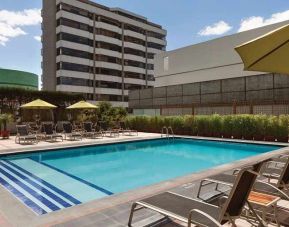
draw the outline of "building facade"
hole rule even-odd
[[[146,18],[118,8],[109,8],[87,0],[43,0],[43,9],[42,11],[43,21],[42,25],[43,33],[42,39],[43,45],[42,53],[43,59],[42,65],[43,69],[42,81],[44,90],[52,90],[79,93],[84,94],[87,99],[93,101],[110,101],[113,105],[128,107],[128,90],[148,88],[154,86],[154,55],[163,52],[166,47],[166,32],[161,26],[148,21]]]
[[[0,67],[0,88],[3,87],[23,88],[24,89],[38,90],[38,76],[35,74],[27,72],[15,70],[7,69],[1,69]]]
[[[239,33],[198,44],[159,54],[155,58],[155,88],[129,92],[129,107],[133,109],[135,114],[164,115],[197,114],[211,114],[215,113],[222,114],[246,113],[251,114],[263,113],[270,114],[289,114],[289,76],[279,74],[260,72],[244,71],[242,60],[234,49],[235,47],[260,36],[289,23],[289,21],[271,25]]]

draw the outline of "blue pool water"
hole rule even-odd
[[[103,145],[35,153],[7,156],[0,158],[0,184],[8,190],[21,201],[38,214],[43,214],[114,194],[145,186],[203,170],[216,166],[274,150],[281,147],[274,146],[218,142],[186,139],[179,139],[171,140],[161,139],[136,142],[124,143],[109,145]]]

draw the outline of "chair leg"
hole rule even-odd
[[[132,227],[131,223],[132,223],[133,216],[135,209],[137,205],[137,203],[133,203],[132,205],[130,214],[129,218],[128,227]]]

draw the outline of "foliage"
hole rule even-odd
[[[13,115],[11,114],[0,114],[0,130],[1,130],[3,124],[3,130],[6,131],[7,129],[7,124],[11,122],[13,122]]]
[[[226,115],[222,116],[215,114],[216,115],[193,116],[189,115],[185,116],[172,116],[168,117],[162,116],[156,116],[152,117],[148,116],[130,116],[125,119],[130,128],[146,132],[160,132],[163,126],[171,126],[176,134],[192,135],[211,136],[219,136],[240,138],[253,139],[254,136],[272,136],[275,138],[288,138],[289,116],[285,115],[278,116],[262,115]]]
[[[98,121],[104,121],[111,125],[113,122],[124,121],[127,115],[127,112],[125,108],[121,107],[113,107],[111,103],[107,102],[99,102],[98,107],[99,107],[96,111]]]

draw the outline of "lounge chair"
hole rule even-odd
[[[57,141],[58,138],[62,140],[60,141],[63,141],[63,136],[61,134],[57,133],[56,132],[53,128],[53,124],[51,123],[44,123],[43,125],[44,135],[44,139],[47,141]]]
[[[128,226],[132,226],[132,221],[134,212],[140,209],[145,208],[155,211],[165,216],[171,217],[180,221],[186,222],[189,227],[193,224],[200,226],[210,226],[208,227],[216,226],[220,227],[222,225],[230,222],[236,227],[235,221],[234,220],[240,216],[245,203],[248,203],[247,199],[258,174],[249,167],[240,170],[235,180],[234,185],[231,190],[228,197],[221,206],[214,205],[201,201],[170,192],[163,193],[147,198],[137,202],[133,203],[129,219]]]
[[[102,132],[100,131],[95,131],[95,129],[93,129],[93,126],[92,122],[84,122],[83,125],[83,135],[84,135],[88,137],[94,138],[98,137],[102,137]]]
[[[106,136],[109,134],[110,137],[114,137],[119,136],[119,130],[117,129],[110,129],[108,126],[107,122],[101,121],[100,123],[99,121],[100,129],[105,137]]]
[[[266,176],[270,175],[271,178],[275,177],[276,182],[272,182],[269,178],[266,182],[262,178],[258,178],[253,187],[255,191],[273,195],[279,196],[283,199],[289,200],[288,188],[289,182],[289,157],[284,164],[281,172],[278,176],[277,173],[276,168],[269,168],[261,169],[261,166],[256,165],[256,168],[260,168],[262,176]],[[223,185],[227,184],[228,185],[232,185],[236,177],[236,174],[229,174],[223,173],[221,174],[215,175],[208,178],[202,180],[198,192],[197,197],[202,199],[201,194],[202,187],[212,183],[216,184],[216,191],[218,188],[218,184]],[[279,165],[281,163],[270,160],[266,160],[261,164],[270,164],[274,163]]]
[[[124,135],[129,135],[129,136],[133,135],[133,133],[137,135],[138,135],[138,131],[136,130],[132,130],[127,127],[126,126],[125,122],[119,122],[120,126],[120,132]]]
[[[69,122],[63,122],[62,124],[64,136],[65,141],[68,137],[69,138],[72,140],[82,140],[82,134],[78,132],[73,130],[72,124]]]
[[[17,133],[15,139],[15,143],[17,143],[21,144],[22,140],[24,144],[28,143],[32,143],[33,144],[38,143],[37,137],[36,134],[32,134],[32,133],[28,131],[27,125],[16,125]]]

